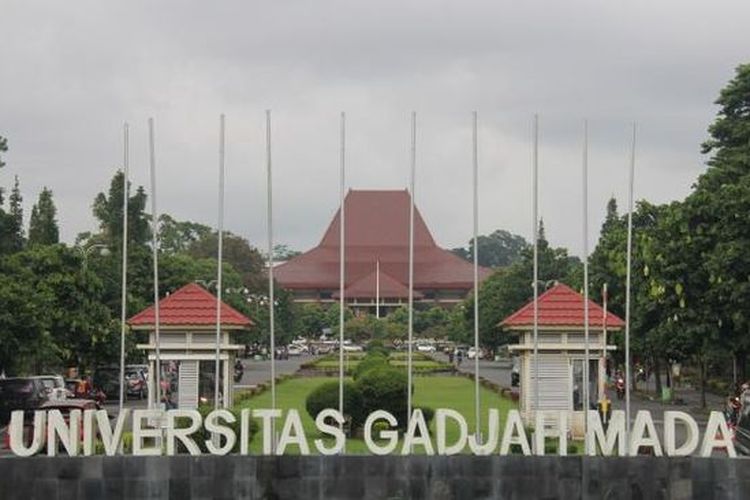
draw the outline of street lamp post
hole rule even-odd
[[[83,271],[87,271],[87,262],[89,254],[95,249],[99,249],[99,255],[106,256],[110,254],[107,244],[93,244],[86,247],[77,246],[73,247],[81,254],[82,260],[82,267]]]

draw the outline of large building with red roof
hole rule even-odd
[[[410,196],[407,190],[350,190],[345,199],[345,301],[359,311],[375,312],[377,302],[382,312],[408,302],[409,231]],[[419,211],[415,208],[414,231],[414,300],[419,302],[448,306],[462,301],[473,288],[473,269],[472,264],[438,246]],[[296,301],[326,303],[337,301],[339,297],[340,263],[340,228],[341,215],[339,209],[316,247],[274,268],[275,277],[281,286],[293,292]],[[479,279],[483,280],[492,272],[486,268],[479,268]]]

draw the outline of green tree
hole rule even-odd
[[[523,251],[529,247],[529,244],[522,236],[516,235],[506,230],[498,229],[488,235],[479,235],[477,239],[478,255],[478,263],[482,266],[495,268],[508,266],[520,260]],[[469,241],[468,248],[457,248],[450,250],[455,254],[473,263],[474,249],[474,242],[473,238]]]
[[[124,174],[119,170],[113,177],[107,194],[100,192],[96,197],[93,204],[93,214],[99,222],[100,233],[97,238],[100,242],[108,244],[113,253],[120,252],[122,247],[123,221],[123,200]],[[151,237],[150,224],[150,218],[145,211],[147,197],[143,188],[139,186],[132,195],[133,190],[129,187],[128,216],[128,233],[130,246],[147,246]]]
[[[170,253],[185,253],[189,251],[192,245],[199,241],[206,239],[211,235],[212,229],[208,226],[194,222],[188,221],[177,221],[168,214],[162,214],[159,216],[160,226],[160,247],[163,252]]]
[[[30,219],[28,242],[30,246],[37,245],[47,245],[59,243],[59,230],[56,218],[56,208],[52,196],[52,191],[45,186],[39,195],[37,203],[33,206]]]
[[[227,231],[224,235],[223,242],[223,258],[225,262],[230,263],[241,276],[244,285],[250,292],[261,293],[267,290],[267,275],[265,271],[265,262],[259,251],[251,245],[246,239]],[[215,231],[202,235],[202,237],[191,244],[188,250],[188,254],[197,258],[209,258],[216,259],[218,252],[218,233]]]
[[[9,238],[8,244],[11,252],[16,252],[23,249],[25,242],[23,226],[23,209],[22,204],[23,198],[20,191],[19,180],[15,175],[13,188],[9,197],[8,226],[7,238]]]
[[[532,280],[533,276],[533,247],[528,247],[521,253],[521,260],[506,268],[498,269],[482,283],[479,292],[479,326],[480,344],[493,348],[510,340],[507,333],[499,325],[503,319],[533,298]],[[579,269],[582,265],[577,258],[569,256],[566,249],[552,247],[546,239],[543,222],[540,220],[538,242],[538,262],[539,292],[543,292],[545,287],[557,281],[564,282],[574,288],[580,288],[581,284]],[[473,338],[474,299],[473,294],[462,303],[463,319],[462,337],[468,340]]]

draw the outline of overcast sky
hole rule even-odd
[[[96,228],[90,205],[122,162],[122,122],[131,123],[132,181],[148,186],[146,118],[156,119],[159,209],[181,219],[216,225],[219,113],[227,114],[227,171],[226,228],[265,245],[264,109],[272,109],[276,238],[301,251],[317,244],[338,203],[338,114],[347,111],[347,185],[352,188],[403,189],[408,183],[410,111],[418,112],[417,203],[438,242],[444,247],[462,246],[471,236],[471,110],[478,110],[480,130],[480,232],[503,228],[531,237],[531,125],[534,112],[540,115],[540,208],[550,241],[578,253],[582,250],[581,153],[583,118],[590,120],[590,232],[592,249],[608,197],[614,194],[625,207],[631,122],[638,124],[636,197],[662,202],[684,197],[706,163],[698,148],[717,110],[713,102],[740,63],[750,61],[750,2],[743,0],[486,1],[338,1],[200,2],[176,1],[80,2],[1,0],[0,15],[0,134],[10,140],[0,184],[9,188],[16,173],[20,179],[27,213],[44,185],[53,189],[64,239],[71,242],[79,232]]]

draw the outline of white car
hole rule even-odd
[[[418,344],[417,347],[417,351],[419,352],[432,353],[436,352],[436,347],[432,344]]]
[[[344,352],[363,352],[363,347],[359,345],[353,344],[347,344],[345,341],[343,348]]]
[[[292,344],[287,347],[287,351],[290,357],[291,356],[299,356],[303,354],[304,350],[300,346],[293,344]]]
[[[477,352],[474,347],[470,347],[467,353],[467,358],[470,359],[474,359],[476,355],[477,357]],[[482,350],[481,349],[478,351],[478,355],[479,359],[483,359],[484,355]]]

